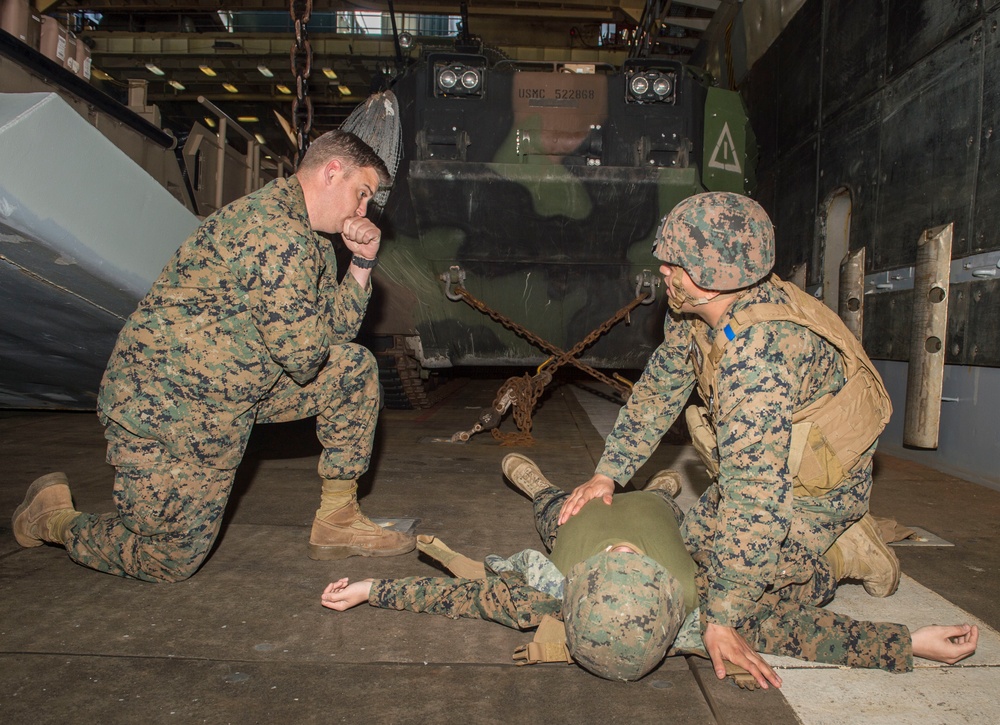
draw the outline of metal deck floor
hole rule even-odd
[[[0,414],[0,512],[0,711],[5,722],[208,723],[333,722],[436,723],[554,722],[809,723],[818,722],[778,691],[746,692],[716,680],[704,661],[672,658],[638,684],[604,682],[571,665],[513,667],[510,653],[531,636],[490,623],[360,607],[342,614],[323,609],[318,602],[324,584],[338,577],[433,575],[441,571],[415,552],[396,558],[313,562],[306,557],[306,543],[319,492],[315,469],[319,448],[308,422],[258,427],[238,476],[219,542],[201,571],[189,581],[172,585],[142,584],[92,572],[70,562],[59,548],[19,549],[9,530],[9,517],[34,477],[57,469],[68,473],[78,509],[97,512],[111,510],[112,469],[104,461],[104,434],[94,414],[7,412]],[[461,446],[426,442],[471,426],[480,407],[491,402],[501,379],[469,378],[447,383],[431,410],[382,412],[372,469],[361,481],[362,507],[372,517],[419,517],[418,532],[435,534],[457,550],[474,557],[538,546],[528,501],[505,482],[498,464],[508,450],[484,434]],[[995,628],[1000,624],[998,585],[1000,492],[880,455],[872,511],[933,532],[955,546],[897,548],[905,574]],[[592,394],[566,383],[547,393],[534,417],[535,446],[524,450],[556,484],[568,489],[588,478],[603,447],[600,425],[583,404]],[[829,699],[841,722],[881,722],[836,684],[805,684]],[[640,480],[661,467],[677,464],[697,488],[697,469],[687,448],[664,445],[639,475]],[[923,722],[982,721],[960,703],[943,701]],[[882,677],[885,701],[909,697],[902,675]],[[936,671],[952,675],[970,671],[995,680],[995,662]]]

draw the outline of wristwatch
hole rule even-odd
[[[365,269],[374,269],[378,263],[377,257],[372,259],[367,259],[355,253],[352,257],[351,263],[360,268]]]

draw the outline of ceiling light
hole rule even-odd
[[[344,85],[339,85],[338,88],[341,94],[345,96],[351,95],[351,90],[348,86]]]
[[[266,78],[272,78],[274,74],[267,66],[263,64],[259,64],[257,67],[258,71]]]
[[[216,122],[214,118],[207,116],[203,119],[205,123],[209,128],[216,128]]]
[[[265,146],[266,144],[266,140],[264,136],[260,133],[255,134],[256,139],[260,145]]]
[[[172,80],[168,81],[169,85],[177,90],[181,91],[186,90],[186,87],[180,82],[176,80]]]
[[[200,65],[199,68],[204,74],[210,77],[215,77],[217,74],[210,66],[206,65]]]
[[[244,116],[237,116],[237,121],[244,123],[255,123],[259,122],[259,118],[257,116],[248,115]]]
[[[323,73],[329,80],[337,80],[338,76],[337,75],[332,68],[325,67],[321,69]]]
[[[278,91],[284,94],[291,94],[291,91],[286,85],[282,84],[277,84],[276,87]]]
[[[145,64],[146,69],[155,75],[160,76],[164,76],[165,74],[163,70],[153,63],[151,62]]]
[[[224,89],[231,93],[238,93],[237,87],[230,83],[224,83],[223,86]]]

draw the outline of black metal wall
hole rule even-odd
[[[846,188],[852,196],[850,249],[866,248],[867,274],[913,265],[917,240],[924,229],[954,222],[953,258],[1000,249],[1000,8],[998,0],[808,0],[764,56],[755,64],[742,86],[760,148],[758,197],[775,221],[778,242],[776,272],[787,275],[796,264],[807,263],[811,285],[821,281],[822,216],[833,193]],[[947,362],[1000,367],[1000,280],[981,280],[952,285]],[[909,355],[910,292],[894,292],[866,297],[865,346],[875,358],[905,360]]]

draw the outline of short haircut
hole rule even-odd
[[[369,167],[374,169],[378,175],[380,185],[387,186],[392,183],[392,178],[384,162],[370,146],[357,136],[352,133],[340,130],[334,130],[325,133],[310,144],[299,166],[299,171],[309,171],[323,166],[336,157],[340,159],[349,167]]]

